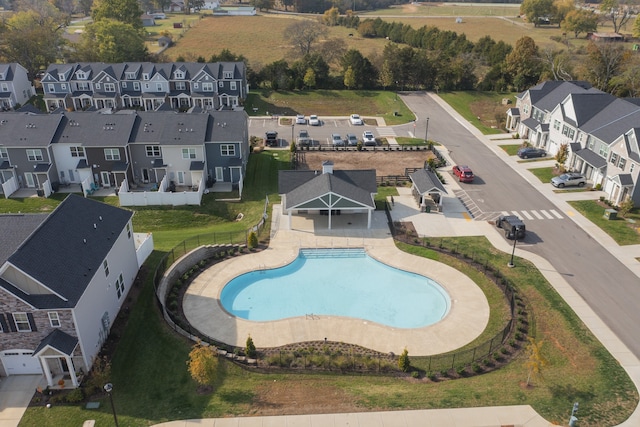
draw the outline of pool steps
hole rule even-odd
[[[367,252],[362,248],[338,248],[326,249],[304,248],[299,250],[300,256],[308,259],[315,258],[315,259],[322,258],[340,258],[361,257],[365,257]]]

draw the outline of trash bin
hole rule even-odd
[[[606,209],[604,213],[604,217],[609,220],[613,220],[617,219],[617,211],[614,209]]]
[[[430,213],[431,209],[431,206],[427,205],[426,208],[426,213]]]

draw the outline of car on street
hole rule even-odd
[[[540,157],[544,157],[547,155],[546,150],[538,148],[532,147],[525,147],[520,149],[519,149],[517,153],[518,157],[524,159]]]
[[[508,239],[523,239],[526,234],[526,227],[522,220],[518,217],[514,215],[507,216],[500,216],[496,221],[496,227],[503,229],[505,233],[505,237]]]
[[[349,146],[357,146],[358,142],[358,140],[355,134],[347,134],[345,139],[345,143]]]
[[[362,125],[364,124],[362,118],[357,114],[351,114],[350,117],[350,123],[353,125]]]
[[[278,146],[278,133],[275,131],[267,131],[265,134],[265,145],[271,147]]]
[[[568,186],[576,186],[583,187],[586,183],[586,178],[582,174],[576,173],[566,173],[559,176],[555,177],[551,179],[551,184],[556,187],[561,188]]]
[[[339,146],[344,146],[345,144],[340,134],[332,134],[331,140],[332,138],[332,144],[334,147]]]
[[[363,134],[363,142],[365,146],[375,146],[377,145],[373,132],[369,131],[365,131]]]
[[[308,124],[312,126],[319,126],[320,124],[320,120],[317,115],[310,115],[309,117]]]
[[[297,124],[301,124],[303,125],[307,124],[307,121],[304,115],[298,114],[297,116],[296,114],[296,119],[295,123]]]
[[[474,179],[474,175],[472,171],[469,166],[463,165],[455,165],[452,169],[454,175],[457,177],[459,182],[463,182],[468,183],[472,182]]]

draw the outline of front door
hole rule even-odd
[[[36,186],[35,181],[34,174],[28,172],[24,174],[27,185],[27,187],[32,188],[33,188]]]
[[[63,373],[67,373],[69,372],[69,368],[65,358],[60,358],[57,360],[59,360],[61,368],[61,370]]]
[[[110,183],[109,172],[107,172],[103,171],[102,173],[101,171],[101,181],[103,186],[106,187],[110,187]]]
[[[215,170],[215,177],[216,181],[224,181],[223,168],[221,167],[216,167]]]

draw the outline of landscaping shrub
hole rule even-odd
[[[247,336],[245,352],[248,358],[255,358],[257,354],[256,349],[256,348],[252,339],[251,336]]]
[[[65,395],[65,401],[69,403],[76,403],[80,402],[85,398],[84,393],[82,389],[81,388],[77,388]]]
[[[400,356],[399,355],[398,366],[402,372],[408,372],[410,368],[410,360],[408,355],[408,351],[405,347],[402,354]]]

